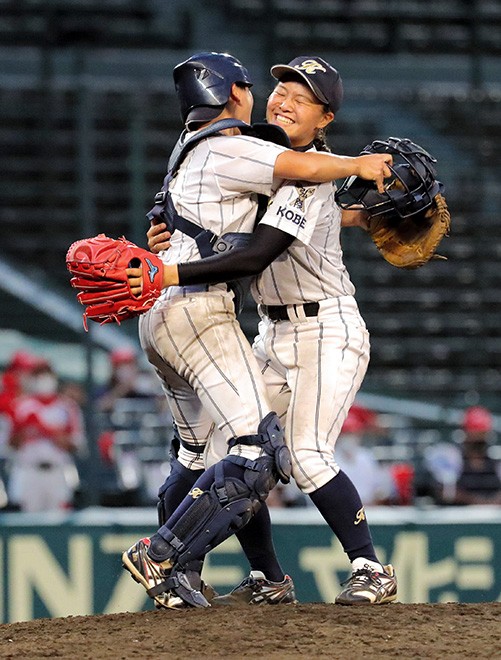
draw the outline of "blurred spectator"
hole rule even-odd
[[[44,361],[39,363],[31,372],[26,384],[26,394],[22,394],[13,401],[13,430],[9,441],[12,448],[11,467],[9,482],[9,497],[22,511],[37,512],[66,509],[71,507],[75,490],[78,485],[78,475],[73,457],[84,441],[83,418],[81,409],[74,400],[58,392],[58,378],[50,364]]]
[[[117,402],[121,399],[152,397],[158,397],[162,394],[157,381],[151,368],[142,369],[136,352],[130,348],[120,348],[110,352],[110,376],[108,382],[97,395],[97,410],[108,413],[112,412]]]
[[[392,500],[395,490],[390,472],[378,462],[370,448],[364,445],[364,440],[367,434],[379,434],[382,430],[379,425],[377,413],[356,404],[351,407],[341,430],[336,446],[336,461],[341,468],[351,479],[358,491],[364,505],[388,504]]]
[[[80,408],[84,409],[87,403],[87,394],[85,388],[78,382],[71,380],[65,380],[60,383],[59,391],[61,395],[66,396],[74,401]]]
[[[415,496],[415,487],[414,483],[415,479],[415,471],[413,463],[403,462],[398,462],[390,466],[390,472],[394,485],[395,491],[392,503],[405,506],[413,504]]]
[[[3,414],[12,419],[13,415],[13,401],[24,392],[26,383],[30,373],[35,367],[41,363],[41,358],[26,351],[17,351],[12,357],[2,375],[2,380],[0,392],[0,414]]]
[[[12,356],[1,377],[0,392],[0,508],[3,509],[10,506],[5,487],[6,475],[6,464],[9,452],[9,440],[12,434],[14,413],[14,402],[25,390],[25,385],[30,373],[36,365],[40,363],[40,358],[26,351],[17,351]]]
[[[501,482],[499,474],[499,465],[488,455],[489,439],[493,429],[493,421],[491,413],[485,408],[478,406],[467,409],[465,413],[462,426],[464,433],[462,448],[462,468],[457,481],[454,504],[501,504]]]
[[[499,461],[493,460],[489,455],[489,442],[493,432],[493,418],[489,410],[481,406],[475,406],[466,409],[461,426],[463,434],[461,447],[448,443],[442,443],[428,449],[425,455],[426,465],[435,483],[435,498],[438,503],[463,505],[472,504],[501,504],[501,485]]]
[[[137,397],[136,386],[139,371],[136,353],[133,349],[125,348],[120,348],[110,352],[110,377],[102,392],[99,392],[97,398],[97,406],[100,411],[105,412],[111,412],[113,409],[117,400],[123,398]]]
[[[96,408],[100,414],[99,427],[100,432],[97,441],[100,458],[100,470],[103,478],[100,503],[105,506],[133,506],[149,503],[151,491],[155,502],[158,488],[165,476],[156,474],[166,462],[172,421],[166,398],[150,364],[144,366],[134,349],[121,346],[110,353],[110,375],[108,381],[96,397]]]

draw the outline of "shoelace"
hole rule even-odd
[[[341,583],[341,587],[351,582],[355,585],[364,585],[367,580],[376,582],[380,584],[379,573],[366,568],[362,568],[355,571],[351,576]]]

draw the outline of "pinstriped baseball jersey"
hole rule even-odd
[[[286,148],[248,136],[215,136],[201,142],[188,154],[171,184],[169,190],[178,213],[201,227],[220,235],[226,232],[252,232],[257,209],[257,194],[271,195],[281,182],[273,179],[273,170],[276,159]],[[201,258],[194,240],[177,230],[172,236],[170,249],[159,254],[164,263],[176,263],[197,260]],[[164,291],[163,296],[172,297],[179,294],[180,287],[172,287]],[[211,290],[224,290],[226,285],[214,285]]]
[[[298,304],[354,294],[355,288],[344,265],[340,239],[341,210],[334,202],[335,184],[327,183],[314,186],[306,183],[288,182],[278,190],[261,221],[297,238],[288,249],[255,279],[252,288],[252,294],[257,302],[272,305]]]

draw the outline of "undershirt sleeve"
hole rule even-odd
[[[256,275],[261,272],[295,241],[295,237],[271,226],[259,224],[251,237],[249,245],[241,248],[234,248],[222,255],[217,255],[193,262],[182,263],[178,265],[179,282],[180,286],[196,284],[214,284]]]

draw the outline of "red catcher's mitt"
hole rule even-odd
[[[77,241],[70,246],[66,256],[66,265],[72,275],[71,284],[78,292],[77,297],[80,303],[86,307],[83,317],[86,331],[88,319],[104,324],[114,322],[119,323],[124,320],[135,317],[149,310],[160,296],[163,279],[163,264],[157,256],[137,246],[123,237],[115,240],[102,233],[94,237]],[[142,268],[142,291],[140,296],[133,296],[126,273],[128,267]]]

